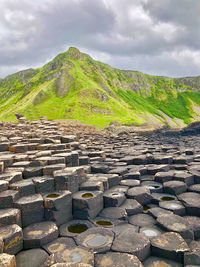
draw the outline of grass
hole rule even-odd
[[[200,106],[200,92],[192,90],[194,86],[198,86],[198,78],[190,78],[191,86],[184,83],[184,79],[175,79],[158,76],[158,77],[145,74],[135,71],[125,71],[116,69],[106,64],[94,60],[86,54],[82,54],[75,48],[70,48],[67,52],[60,54],[54,59],[39,69],[33,70],[29,70],[11,75],[4,79],[0,80],[0,120],[15,121],[14,112],[20,112],[28,119],[37,119],[41,116],[45,116],[49,119],[76,119],[88,124],[95,125],[100,128],[104,127],[112,121],[116,120],[122,123],[133,123],[140,124],[153,117],[160,123],[166,123],[166,119],[160,111],[164,112],[174,123],[176,118],[181,119],[186,125],[195,119],[193,108],[193,103]]]

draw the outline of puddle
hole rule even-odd
[[[60,196],[59,194],[50,194],[45,197],[49,198],[56,198]]]
[[[150,207],[148,206],[143,206],[143,211],[146,211],[150,209]]]
[[[165,196],[160,199],[163,201],[171,201],[176,199],[172,197],[170,197]]]
[[[157,185],[156,185],[147,185],[146,187],[149,189],[157,189],[161,187]]]
[[[178,204],[170,203],[169,202],[168,207],[172,209],[176,209],[182,207]]]
[[[94,195],[90,193],[86,193],[81,196],[84,198],[92,198],[93,196]]]
[[[79,234],[86,231],[88,229],[87,225],[83,224],[77,224],[75,225],[71,225],[67,227],[67,230],[71,233],[75,233]]]
[[[75,251],[70,254],[70,258],[73,263],[81,263],[82,262],[82,258],[80,254],[78,254],[80,253]]]
[[[109,221],[96,221],[95,223],[98,225],[102,226],[106,226],[104,227],[109,226],[113,226],[113,224]]]
[[[158,235],[156,231],[149,229],[145,230],[143,230],[142,233],[144,233],[146,236],[151,237],[156,237]]]
[[[95,236],[91,238],[86,242],[88,246],[93,247],[97,247],[105,245],[107,242],[108,244],[108,238],[105,237],[105,236],[97,234],[96,236],[95,234]]]

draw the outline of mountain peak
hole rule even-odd
[[[70,56],[72,59],[81,60],[83,59],[83,56],[79,49],[75,47],[70,47],[67,52]]]

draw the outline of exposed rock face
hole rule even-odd
[[[40,116],[46,116],[50,119],[80,119],[86,123],[95,124],[102,127],[115,120],[122,122],[124,126],[132,124],[136,126],[148,124],[149,128],[157,128],[165,125],[174,128],[182,128],[191,122],[200,120],[200,109],[199,105],[200,91],[200,77],[193,77],[176,79],[165,77],[153,76],[136,71],[129,71],[116,69],[106,64],[94,60],[88,55],[80,52],[77,48],[72,47],[67,51],[58,55],[51,61],[42,67],[34,70],[30,69],[19,72],[0,80],[0,119],[5,120],[14,121],[14,112],[24,113],[22,115],[31,120],[40,118]],[[100,119],[94,121],[94,114],[99,114],[95,117]]]

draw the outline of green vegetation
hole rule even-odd
[[[153,76],[134,71],[125,71],[113,68],[110,66],[94,60],[88,55],[81,53],[77,48],[71,48],[66,52],[58,55],[50,62],[39,69],[34,70],[30,69],[16,73],[0,80],[0,120],[15,121],[14,113],[18,112],[24,115],[29,120],[37,119],[41,116],[45,116],[49,119],[77,119],[85,123],[95,125],[101,128],[116,120],[120,123],[137,124],[141,124],[153,120],[160,124],[166,124],[170,125],[169,121],[178,126],[178,120],[187,125],[200,117],[200,113],[198,109],[200,105],[200,78],[196,77],[175,79],[158,76]]]

